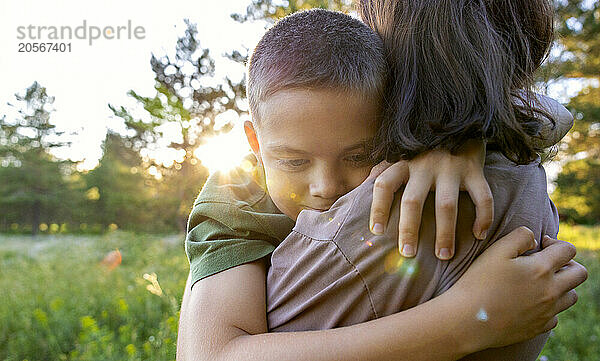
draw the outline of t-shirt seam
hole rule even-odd
[[[352,210],[353,210],[358,197],[357,198],[356,193],[353,197],[352,202],[347,212],[346,211],[343,219],[338,226],[332,238],[332,241],[336,240],[335,239],[338,235],[341,229],[344,225],[348,218]]]
[[[262,193],[260,197],[254,202],[252,204],[248,204],[253,207],[254,206],[262,200],[268,195],[265,191],[262,191]]]
[[[347,262],[358,275],[363,285],[366,290],[370,305],[375,318],[379,318],[373,302],[370,290],[364,278],[356,266],[350,260],[341,249],[337,243],[332,239],[323,240],[312,238],[314,237],[309,236],[295,230],[291,230],[293,231],[289,234],[293,233],[297,233],[311,240],[321,242],[327,242],[332,243]]]
[[[361,280],[366,291],[372,311],[376,319],[380,317],[379,316],[374,305],[371,292],[366,281],[357,266],[351,262],[351,261],[339,246],[335,240],[335,239],[346,222],[356,202],[358,197],[354,196],[351,204],[347,212],[345,212],[343,220],[339,224],[332,238],[325,240],[330,242],[334,244],[336,248],[342,255],[346,261],[350,264]],[[314,238],[299,232],[295,230],[292,231],[303,235],[311,239],[318,240]]]
[[[376,318],[380,318],[379,317],[375,308],[371,293],[366,281],[361,273],[357,267],[350,260],[341,249],[337,243],[333,239],[332,242],[350,265],[351,265],[356,272],[360,278],[364,286],[367,293],[367,294],[371,308],[375,317]]]
[[[349,209],[345,212],[343,220],[339,224],[334,234],[330,239],[320,240],[300,232],[294,229],[292,232],[295,232],[313,240],[318,241],[325,241],[333,243],[338,250],[346,260],[352,267],[358,275],[362,282],[366,291],[369,302],[375,318],[379,318],[378,314],[374,305],[371,292],[366,281],[357,266],[352,263],[351,261],[339,246],[335,240],[339,233],[341,229],[344,225],[353,209],[358,197],[354,195]]]
[[[300,235],[311,239],[312,240],[319,242],[331,242],[332,240],[332,238],[316,238],[313,236],[307,234],[294,228],[291,232],[294,233],[296,233]]]
[[[347,212],[346,211],[342,221],[338,227],[332,239],[332,241],[340,252],[344,257],[347,261],[355,269],[361,280],[366,290],[369,301],[375,318],[380,318],[375,308],[371,292],[366,281],[357,266],[352,263],[339,246],[335,240],[335,239],[346,222],[356,203],[358,198],[355,193],[352,202]]]
[[[346,212],[345,212],[343,220],[339,223],[336,230],[331,237],[320,239],[322,238],[315,238],[314,236],[308,235],[299,230],[294,227],[293,231],[297,233],[312,239],[316,241],[334,241],[334,240],[337,236],[345,223],[350,214],[350,211]],[[355,194],[352,199],[352,202],[349,209],[353,209],[357,198]]]

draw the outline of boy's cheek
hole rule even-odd
[[[271,198],[279,210],[283,213],[295,221],[302,208],[298,201],[299,197],[296,193],[285,190],[274,190],[276,191],[270,194]]]
[[[303,192],[298,185],[294,184],[286,173],[277,171],[272,169],[265,170],[267,189],[271,198],[282,212],[294,219],[300,211],[302,201],[305,196]]]

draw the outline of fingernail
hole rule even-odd
[[[441,248],[443,249],[440,249],[438,254],[438,258],[445,260],[449,259],[451,258],[451,254],[450,249],[446,248]]]
[[[375,235],[380,235],[384,233],[384,229],[383,225],[379,223],[375,223],[372,229],[372,233],[377,234]]]
[[[486,239],[487,235],[487,230],[482,230],[479,235],[479,239],[482,240]]]
[[[415,255],[415,251],[413,246],[409,244],[405,244],[402,248],[402,255],[405,257],[412,257]]]

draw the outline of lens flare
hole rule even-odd
[[[482,322],[486,322],[488,319],[488,315],[485,309],[481,308],[478,312],[476,316],[477,319]]]
[[[207,140],[206,143],[198,147],[194,152],[195,157],[200,159],[201,163],[208,168],[211,174],[217,171],[227,171],[241,165],[248,167],[248,164],[243,163],[244,157],[251,152],[246,140],[240,127],[236,127],[227,133],[216,136]]]

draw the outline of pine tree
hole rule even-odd
[[[50,121],[54,97],[48,95],[46,89],[35,81],[26,91],[24,95],[15,94],[17,105],[9,104],[17,109],[18,115],[15,119],[8,119],[4,115],[0,120],[0,196],[0,225],[5,229],[11,224],[28,225],[33,235],[37,235],[41,223],[59,223],[68,216],[69,186],[66,177],[72,169],[72,161],[58,160],[51,154],[51,149],[68,145],[68,143],[60,140],[61,133],[56,131],[55,126]]]
[[[153,224],[154,220],[150,211],[151,207],[153,184],[142,172],[142,161],[140,155],[127,146],[128,141],[118,134],[109,131],[103,143],[103,155],[97,167],[82,176],[86,186],[86,204],[84,208],[87,212],[84,218],[85,222],[91,225],[97,224],[101,225],[102,229],[106,229],[111,225],[115,225],[120,228],[139,230],[143,230]]]
[[[220,82],[214,79],[215,64],[208,49],[203,49],[200,44],[196,25],[185,19],[186,29],[185,34],[177,40],[175,57],[151,55],[150,64],[155,75],[156,93],[153,97],[144,97],[131,90],[128,94],[136,99],[146,112],[147,118],[136,120],[126,108],[109,105],[114,114],[124,120],[126,126],[135,133],[130,139],[135,149],[156,149],[159,139],[163,137],[164,126],[175,128],[180,138],[173,140],[167,147],[182,155],[176,163],[166,166],[149,158],[147,166],[156,167],[163,176],[162,192],[160,196],[164,198],[165,204],[175,208],[180,229],[185,230],[186,220],[193,201],[208,176],[207,170],[194,155],[195,149],[203,143],[206,138],[230,131],[233,125],[230,120],[219,121],[218,115],[228,111],[243,115],[248,113],[239,106],[245,97],[245,81],[237,83],[227,78]],[[213,86],[208,83],[219,83]]]

